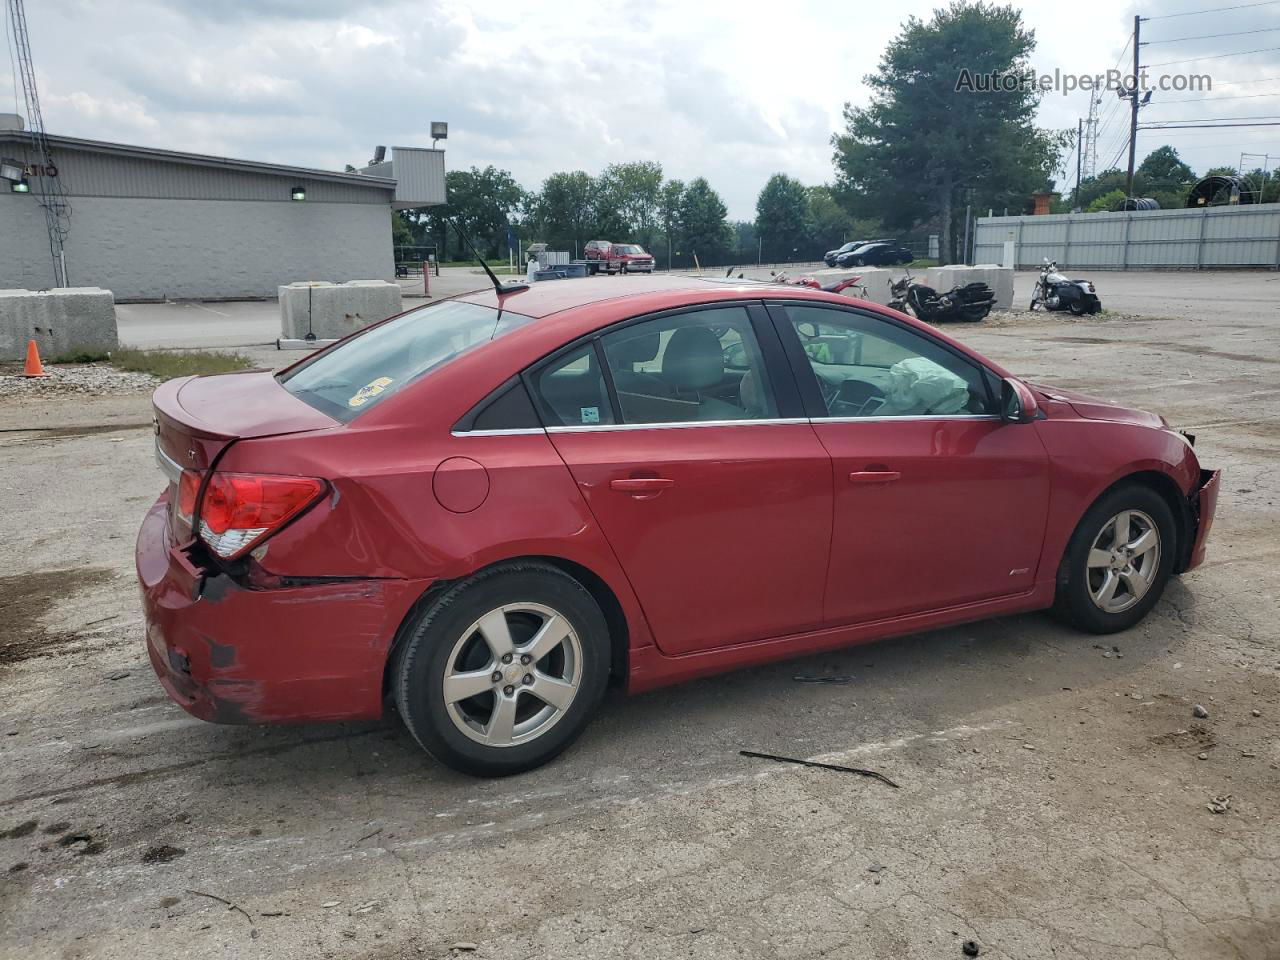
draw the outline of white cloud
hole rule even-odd
[[[336,0],[112,0],[51,0],[28,6],[31,38],[49,129],[71,135],[339,169],[366,160],[375,144],[429,143],[428,121],[450,121],[449,166],[498,164],[531,189],[555,169],[598,170],[611,161],[658,159],[671,177],[706,176],[723,195],[734,217],[751,218],[757,193],[771,172],[784,171],[812,184],[832,179],[830,136],[840,126],[843,101],[865,102],[863,81],[908,13],[928,19],[937,0],[878,5],[804,1],[787,5],[656,0],[620,6],[570,2],[542,5],[503,0],[473,6],[460,0],[381,0],[354,5]],[[1102,72],[1119,59],[1135,12],[1105,0],[1079,0],[1066,11],[1059,0],[1024,3],[1024,16],[1041,41],[1034,65],[1041,71]],[[1198,168],[1234,161],[1242,149],[1280,151],[1280,136],[1265,129],[1142,135],[1139,155],[1168,139]],[[1267,45],[1248,37],[1143,48],[1149,61]],[[1206,62],[1219,81],[1280,75],[1275,55]],[[1218,104],[1252,114],[1280,113],[1280,81],[1220,89],[1217,95],[1276,92],[1276,98],[1239,99]],[[1086,109],[1086,97],[1046,95],[1040,122],[1070,128]],[[1143,24],[1151,40],[1219,29],[1218,18],[1182,17]],[[1275,11],[1240,11],[1230,29],[1280,25]],[[1176,109],[1208,111],[1209,104],[1157,105],[1143,119],[1172,118]],[[8,70],[0,70],[0,110],[13,98]],[[1161,14],[1194,9],[1196,0],[1169,0]],[[1112,117],[1103,145],[1121,129]]]

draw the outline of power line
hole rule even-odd
[[[1185,118],[1153,121],[1153,123],[1181,123],[1204,122],[1235,121],[1280,119],[1280,115],[1254,115],[1256,116],[1232,117],[1196,118]]]
[[[1144,46],[1159,44],[1197,40],[1203,40],[1254,34],[1265,32],[1277,32],[1280,27],[1231,32],[1209,35],[1202,35],[1142,42]]]
[[[1221,97],[1208,97],[1188,98],[1176,100],[1168,100],[1152,101],[1152,106],[1159,106],[1184,103],[1189,103],[1210,101],[1215,102],[1241,99],[1262,98],[1280,98],[1280,90],[1268,93],[1249,95],[1240,95]]]
[[[1262,82],[1266,82],[1280,80],[1280,76],[1274,77],[1258,78],[1249,80],[1227,81],[1218,83],[1217,86],[1223,86],[1244,85]]]
[[[1280,49],[1280,47],[1275,47],[1271,48],[1262,48],[1246,51],[1241,51],[1224,54],[1162,62],[1151,64],[1145,64],[1149,68],[1158,67],[1186,63],[1220,59],[1238,56],[1242,56],[1265,52],[1272,52]]]
[[[1171,124],[1167,126],[1144,126],[1139,129],[1154,130],[1179,129],[1202,129],[1206,130],[1245,127],[1261,127],[1280,126],[1280,121],[1258,123],[1234,123],[1212,124],[1203,123],[1189,124]]]
[[[1221,12],[1233,10],[1252,8],[1280,3],[1280,0],[1263,0],[1259,2],[1210,9],[1149,17],[1143,19],[1150,20],[1157,20]]]

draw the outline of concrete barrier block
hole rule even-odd
[[[942,293],[955,286],[975,282],[983,282],[992,288],[995,298],[995,309],[1002,310],[1013,309],[1013,269],[992,264],[970,266],[962,265],[951,265],[927,268],[925,283]]]
[[[398,283],[378,280],[358,280],[337,284],[324,281],[291,283],[278,288],[281,319],[281,335],[283,339],[301,339],[312,333],[319,339],[341,338],[357,330],[401,312],[402,289]]]
[[[24,359],[28,340],[35,339],[42,358],[46,360],[75,353],[88,352],[93,353],[108,352],[118,347],[118,333],[113,293],[109,290],[87,287],[83,288],[58,288],[42,291],[0,290],[0,358],[7,360]]]

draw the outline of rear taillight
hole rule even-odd
[[[218,556],[229,559],[239,557],[270,536],[322,496],[326,486],[322,480],[304,477],[215,472],[210,477],[199,505],[200,537]],[[179,516],[189,524],[201,477],[192,471],[185,471],[179,489]],[[194,477],[189,503],[186,496],[188,476]]]
[[[180,475],[177,487],[177,500],[175,511],[178,531],[181,536],[185,537],[191,535],[194,511],[202,476],[199,472],[190,470],[183,470]]]

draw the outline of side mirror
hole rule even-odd
[[[1002,381],[1001,409],[1000,414],[1002,421],[1009,423],[1027,423],[1036,419],[1039,409],[1034,393],[1021,381],[1011,378],[1007,378]]]

